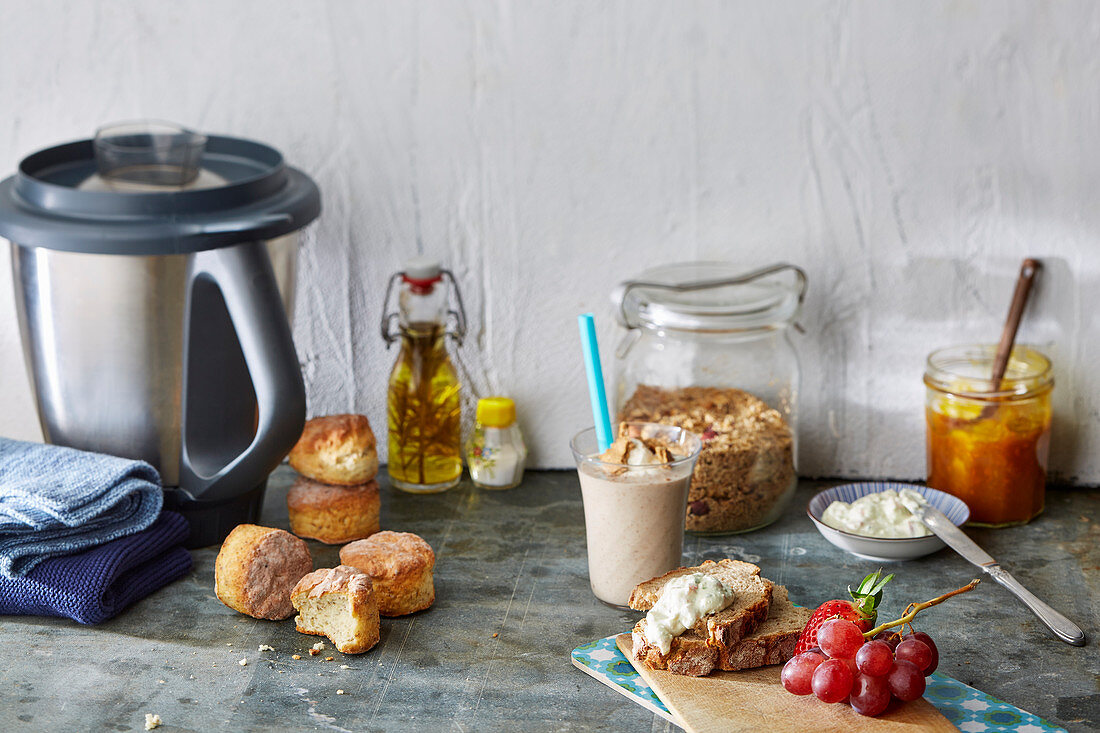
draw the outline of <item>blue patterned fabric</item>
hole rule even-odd
[[[1066,730],[1049,723],[1040,718],[937,672],[929,677],[924,698],[933,705],[953,724],[965,733],[1003,732],[1008,733],[1052,733]],[[580,646],[571,652],[573,660],[585,666],[605,683],[619,687],[637,700],[655,706],[673,719],[667,708],[617,647],[615,637],[611,636]]]
[[[0,574],[9,578],[22,577],[46,558],[74,553],[148,528],[160,514],[163,496],[158,473],[147,463],[56,446],[28,443],[0,437]]]
[[[133,603],[187,574],[193,568],[191,555],[182,545],[190,531],[186,519],[178,513],[166,511],[148,529],[106,543],[80,553],[44,560],[23,577],[13,579],[0,577],[0,614],[57,616],[70,618],[85,624],[96,624],[112,618]]]

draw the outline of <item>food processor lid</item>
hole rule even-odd
[[[320,192],[314,181],[301,171],[285,165],[282,155],[270,146],[244,139],[209,135],[200,166],[227,181],[224,185],[203,189],[138,192],[82,190],[78,186],[98,172],[92,139],[63,144],[34,153],[21,162],[18,172],[0,182],[0,236],[20,245],[86,253],[137,255],[183,254],[277,237],[303,228],[321,213]]]
[[[620,319],[627,328],[644,326],[677,330],[709,332],[733,332],[785,327],[797,317],[805,294],[806,278],[801,268],[787,264],[779,264],[748,272],[732,262],[703,262],[673,264],[649,269],[633,280],[621,283],[612,296],[620,306]],[[794,274],[793,280],[783,277],[788,270]]]

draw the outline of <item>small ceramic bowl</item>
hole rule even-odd
[[[852,502],[866,495],[891,489],[895,491],[910,489],[919,493],[932,505],[944,513],[951,522],[960,527],[969,519],[969,509],[963,501],[944,492],[923,486],[889,482],[861,482],[836,486],[818,493],[808,504],[807,513],[823,537],[836,546],[861,558],[879,561],[894,561],[911,560],[933,553],[945,547],[944,542],[934,534],[916,538],[878,538],[866,537],[833,528],[823,523],[821,517],[828,506],[834,501]]]

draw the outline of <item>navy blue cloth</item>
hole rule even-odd
[[[181,545],[190,533],[186,519],[177,512],[164,511],[150,528],[76,554],[46,559],[21,578],[0,577],[0,614],[68,617],[84,624],[96,624],[112,618],[133,603],[187,574],[192,568],[192,555]]]
[[[0,438],[0,574],[10,578],[24,576],[38,563],[50,557],[71,554],[147,528],[154,522],[162,509],[163,497],[159,476],[153,467],[144,462],[54,446]]]

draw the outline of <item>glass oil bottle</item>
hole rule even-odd
[[[446,338],[451,337],[460,345],[465,334],[466,320],[460,294],[452,274],[433,259],[418,257],[408,262],[404,270],[391,276],[383,307],[384,314],[396,284],[398,291],[398,312],[383,315],[382,333],[387,345],[400,341],[400,351],[389,378],[387,404],[388,432],[388,472],[392,486],[411,493],[433,493],[448,490],[460,481],[462,470],[461,443],[461,385],[447,350]],[[454,293],[457,311],[449,309],[448,286]],[[391,331],[396,320],[397,332]]]

